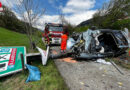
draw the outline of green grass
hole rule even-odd
[[[125,63],[125,61],[117,59],[113,59],[114,62],[118,65],[119,65],[124,68],[129,69],[130,69],[130,61],[129,63]]]
[[[0,28],[0,46],[26,46],[26,48],[29,48],[29,41],[26,35],[15,32],[13,32],[9,30],[2,28]]]
[[[130,56],[129,56],[129,52],[126,53],[124,59],[121,60],[121,59],[118,58],[115,58],[113,59],[114,62],[119,65],[122,66],[123,68],[130,69]],[[122,56],[120,56],[121,58]],[[128,50],[129,51],[129,50]]]
[[[47,64],[47,66],[43,66],[40,59],[36,58],[35,59],[33,58],[34,60],[31,61],[31,65],[36,66],[40,69],[41,73],[41,79],[42,80],[33,82],[25,83],[25,82],[27,78],[29,73],[28,72],[26,69],[25,73],[22,72],[11,75],[1,78],[0,79],[0,90],[68,90],[68,89],[57,69],[55,65],[53,60],[49,60]],[[17,33],[16,32],[12,32],[6,29],[2,28],[0,28],[0,46],[26,46],[27,48],[29,47],[28,43],[28,37],[27,39],[26,35]],[[42,46],[43,45],[44,47],[43,43],[39,43],[38,45]]]

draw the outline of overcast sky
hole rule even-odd
[[[40,23],[41,23],[41,25],[38,25],[37,26],[38,28],[43,29],[44,27],[43,25],[42,27],[42,22],[43,23],[53,22],[54,23],[59,23],[59,14],[63,13],[62,14],[66,17],[64,18],[69,22],[74,25],[77,25],[83,21],[87,20],[88,19],[92,18],[93,15],[96,11],[97,10],[102,7],[102,6],[104,2],[108,2],[110,0],[35,0],[39,3],[40,1],[40,7],[42,7],[46,9],[44,16],[37,22]],[[15,7],[16,4],[20,4],[18,3],[14,0],[0,0],[1,3],[11,8]]]

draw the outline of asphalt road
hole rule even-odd
[[[55,59],[55,64],[56,64],[58,69],[60,73],[64,79],[66,83],[70,89],[71,90],[130,90],[130,70],[126,70],[126,69],[120,67],[120,68],[123,72],[125,75],[120,74],[112,65],[108,65],[94,62],[95,61],[78,61],[72,60],[76,62],[71,62],[71,60],[68,61],[69,58],[64,59],[64,58],[60,59]],[[60,51],[57,48],[53,47],[53,51],[54,50]],[[68,60],[66,62],[66,59]]]

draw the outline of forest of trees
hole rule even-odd
[[[99,28],[105,28],[118,29],[122,29],[126,27],[130,30],[130,0],[110,0],[110,2],[108,3],[104,3],[104,4],[101,9],[100,9],[93,15],[92,24],[93,25],[97,26]]]
[[[15,12],[13,12],[8,8],[5,6],[3,6],[3,12],[0,12],[0,27],[3,27],[16,32],[23,33],[25,34],[26,33],[25,28],[25,23],[26,23],[27,26],[29,24],[25,22],[24,23],[23,21],[18,19],[14,13]],[[33,30],[36,30],[36,28],[32,27]]]

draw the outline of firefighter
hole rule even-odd
[[[65,53],[67,44],[67,41],[68,37],[65,31],[64,31],[62,36],[61,37],[61,53],[65,52],[63,53]]]

